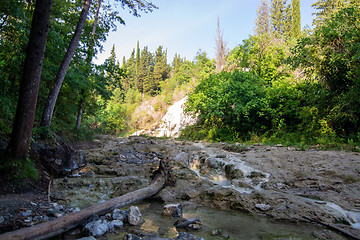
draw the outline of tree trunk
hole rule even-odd
[[[16,113],[11,136],[7,149],[6,156],[9,158],[26,159],[28,152],[32,132],[38,94],[40,79],[46,45],[48,30],[48,26],[50,15],[52,0],[37,0],[36,2],[29,39],[24,66],[19,92],[19,96]]]
[[[54,108],[60,89],[66,74],[71,61],[80,39],[81,33],[83,29],[89,10],[91,4],[91,0],[85,0],[85,1],[78,23],[68,48],[57,74],[53,85],[48,96],[45,107],[42,119],[41,126],[48,127],[50,126]]]
[[[169,169],[162,169],[163,163],[161,160],[159,168],[160,172],[154,179],[150,185],[144,188],[129,193],[122,196],[111,199],[103,203],[97,204],[77,212],[57,218],[51,221],[45,222],[28,228],[24,228],[11,232],[0,235],[0,239],[14,240],[37,239],[44,239],[56,236],[80,225],[93,214],[102,215],[116,208],[120,208],[130,204],[150,197],[154,195],[162,189],[165,183]]]
[[[81,125],[81,119],[83,110],[84,98],[85,98],[84,96],[85,94],[83,89],[82,88],[80,95],[81,99],[80,97],[78,112],[77,120],[76,125],[76,130],[79,130]]]
[[[90,40],[88,53],[86,61],[90,66],[93,57],[94,55],[94,50],[95,36],[98,20],[101,3],[102,0],[98,0],[98,4],[96,12],[94,19],[94,22],[91,34],[91,38]],[[85,91],[86,90],[82,89],[80,95],[80,99],[79,103],[77,120],[76,125],[76,130],[79,130],[81,125],[81,121],[83,110],[83,106],[85,99]],[[89,76],[89,71],[88,74]]]

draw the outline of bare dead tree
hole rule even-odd
[[[220,20],[218,16],[217,20],[217,24],[216,43],[216,48],[215,46],[216,52],[216,71],[219,72],[223,70],[225,66],[226,62],[226,59],[229,51],[224,40],[223,39],[223,32],[220,27]]]

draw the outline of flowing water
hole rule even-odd
[[[319,228],[310,224],[296,224],[273,222],[268,218],[264,216],[256,216],[236,211],[207,208],[202,208],[191,209],[183,208],[183,217],[188,219],[193,218],[200,218],[203,228],[199,231],[192,231],[191,234],[201,237],[207,240],[213,240],[228,239],[239,240],[266,239],[270,240],[281,239],[285,240],[306,239],[317,239],[312,236],[314,231],[319,230]],[[165,217],[161,215],[164,204],[158,201],[145,201],[133,205],[138,206],[146,222],[139,227],[126,227],[113,233],[109,233],[106,235],[96,239],[123,239],[123,235],[127,232],[138,230],[145,233],[152,233],[164,238],[175,238],[181,230],[177,230],[174,225],[176,218]],[[93,187],[97,194],[89,194],[89,189],[84,188],[84,182],[76,187],[77,184],[72,184],[73,189],[67,189],[68,203],[68,207],[74,207],[78,206],[81,208],[107,200],[111,187],[110,178],[103,176],[99,178],[92,179],[90,183],[85,183],[91,190]],[[221,231],[221,235],[213,236],[212,232],[217,230]]]
[[[308,224],[301,224],[277,223],[271,222],[268,218],[259,216],[254,216],[236,211],[227,211],[208,208],[198,208],[196,209],[184,209],[183,217],[188,219],[193,218],[199,218],[203,225],[201,231],[191,231],[192,234],[198,237],[202,237],[207,240],[231,239],[234,240],[250,240],[263,239],[274,240],[317,239],[312,236],[314,231],[319,230],[316,226]],[[146,222],[139,229],[143,232],[154,233],[163,238],[175,238],[181,230],[177,230],[173,225],[177,219],[162,216],[161,214],[163,207],[161,203],[154,201],[149,202],[143,202],[136,205],[139,207]],[[111,239],[120,239],[119,234],[111,234],[106,238]],[[213,236],[212,232],[220,231],[221,235]],[[139,228],[132,227],[132,230]]]

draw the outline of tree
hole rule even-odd
[[[317,28],[318,28],[323,24],[325,20],[330,18],[332,15],[336,13],[347,4],[345,0],[319,0],[313,4],[312,5],[318,12],[312,14],[316,16],[316,17],[313,21],[313,25]]]
[[[286,0],[272,0],[271,3],[271,15],[270,13],[271,21],[271,32],[272,36],[279,39],[280,38],[284,35],[285,27],[285,16]]]
[[[300,37],[301,33],[301,22],[300,5],[300,0],[293,0],[292,3],[292,8],[293,18],[292,22],[293,28],[293,36],[297,38]]]
[[[96,7],[96,12],[90,38],[87,56],[86,59],[86,63],[87,65],[91,65],[92,59],[95,54],[94,48],[95,42],[95,35],[98,23],[101,4],[102,0],[98,0],[97,9]],[[80,98],[77,118],[76,125],[75,129],[78,130],[80,129],[82,115],[83,111],[83,107],[86,96],[85,94],[85,90],[83,87],[80,92]],[[90,67],[88,67],[87,76],[90,75]]]
[[[154,65],[153,57],[152,53],[148,51],[148,47],[144,47],[142,51],[141,52],[140,63],[139,70],[139,74],[137,80],[137,84],[136,86],[140,93],[150,93],[153,88],[153,80],[152,76]]]
[[[16,113],[11,136],[7,149],[6,154],[8,158],[12,158],[25,160],[27,156],[31,137],[34,120],[39,87],[40,80],[44,56],[48,31],[48,26],[52,1],[50,0],[37,0],[35,7],[25,61],[19,91],[19,96]]]
[[[257,17],[255,25],[255,33],[258,35],[265,35],[269,36],[270,34],[270,17],[269,8],[267,0],[262,0],[258,8],[257,13]]]
[[[216,41],[216,48],[215,46],[216,52],[216,71],[219,72],[223,70],[225,66],[226,62],[226,58],[228,54],[228,50],[226,44],[223,39],[223,32],[220,27],[220,20],[218,16],[217,20],[217,24]]]
[[[71,61],[80,39],[81,33],[83,29],[90,7],[92,0],[85,0],[82,11],[80,15],[78,23],[65,55],[57,73],[54,83],[51,89],[46,102],[42,119],[41,126],[46,127],[50,126],[54,108],[56,101],[58,95],[62,84],[68,69]]]
[[[154,60],[155,62],[153,76],[153,87],[150,93],[151,95],[158,94],[160,90],[160,83],[164,81],[168,78],[169,70],[169,68],[167,64],[167,53],[163,51],[163,47],[161,46],[160,45],[156,51]]]
[[[85,0],[84,6],[80,15],[78,23],[67,51],[61,64],[57,74],[53,85],[51,89],[47,100],[42,119],[41,125],[45,127],[49,127],[50,126],[54,108],[56,101],[58,95],[63,81],[66,74],[72,58],[75,51],[79,42],[80,36],[86,20],[92,0]],[[154,9],[158,8],[153,4],[144,0],[119,0],[123,9],[126,5],[130,9],[130,13],[131,13],[135,16],[140,16],[138,11],[150,12]]]
[[[293,12],[292,5],[287,5],[284,10],[284,16],[283,31],[282,35],[286,40],[292,38],[294,34],[293,25]]]
[[[316,79],[323,84],[322,96],[323,108],[326,113],[329,124],[336,131],[338,135],[345,137],[351,135],[356,136],[360,129],[360,104],[359,100],[360,90],[360,64],[359,60],[360,56],[360,19],[359,20],[360,10],[358,3],[354,5],[350,4],[349,7],[342,9],[336,14],[327,19],[320,27],[316,29],[313,35],[307,37],[301,38],[294,50],[292,59],[294,66],[299,67],[306,70],[310,79]]]

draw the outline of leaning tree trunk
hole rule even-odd
[[[129,193],[122,196],[111,199],[103,203],[97,204],[77,212],[57,218],[51,221],[45,222],[28,228],[24,228],[11,232],[0,235],[0,239],[14,240],[39,239],[44,239],[56,236],[80,225],[93,214],[102,215],[116,208],[120,208],[130,204],[150,197],[154,195],[162,189],[167,179],[169,169],[166,162],[160,160],[159,174],[154,179],[150,185],[144,188]]]
[[[85,0],[85,2],[76,28],[68,48],[57,74],[53,85],[48,96],[45,107],[42,119],[41,126],[48,127],[50,126],[53,112],[56,101],[61,87],[69,66],[80,39],[81,33],[83,29],[91,4],[91,0]]]
[[[103,0],[98,0],[98,4],[96,12],[94,19],[93,28],[92,27],[91,37],[89,45],[88,53],[86,61],[86,63],[90,65],[93,57],[94,55],[95,35],[99,17],[99,14],[101,6],[101,1]],[[81,125],[81,120],[83,111],[83,107],[85,99],[85,91],[86,90],[82,89],[80,95],[80,99],[79,103],[77,119],[76,124],[76,130],[79,130]],[[90,71],[87,72],[87,78],[90,72]]]
[[[35,7],[27,50],[21,82],[20,83],[19,96],[16,113],[11,136],[6,154],[8,158],[26,159],[28,152],[32,132],[38,94],[40,80],[48,32],[48,26],[50,15],[52,0],[37,0]]]

